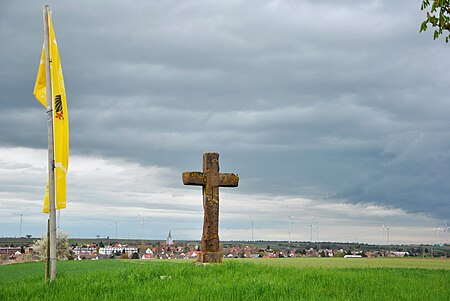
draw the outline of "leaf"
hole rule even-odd
[[[435,12],[437,8],[438,4],[436,1],[434,2],[433,3],[431,7],[431,12]]]
[[[438,38],[439,37],[439,33],[436,29],[434,32],[433,38],[434,40]]]
[[[421,25],[419,33],[423,31],[426,31],[427,29],[427,21],[423,21]]]

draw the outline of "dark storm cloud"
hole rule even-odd
[[[55,28],[62,59],[70,110],[72,153],[120,157],[146,165],[162,165],[178,170],[199,169],[202,151],[220,151],[223,169],[239,172],[243,180],[240,190],[244,193],[290,194],[320,199],[338,199],[342,201],[377,203],[446,218],[450,213],[446,180],[450,175],[449,134],[449,65],[442,41],[432,41],[429,34],[418,34],[422,14],[418,3],[406,1],[367,1],[356,4],[352,1],[250,1],[136,2],[124,4],[119,1],[50,3],[54,13]],[[2,2],[0,16],[1,59],[0,82],[0,142],[2,146],[21,146],[45,148],[45,117],[36,116],[41,108],[31,95],[42,45],[41,2]]]

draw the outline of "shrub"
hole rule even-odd
[[[69,244],[68,234],[59,230],[57,233],[57,258],[61,260],[67,260],[72,256]],[[45,260],[47,257],[47,241],[48,243],[47,235],[44,235],[42,239],[35,241],[32,247],[34,254],[37,255],[40,260]]]

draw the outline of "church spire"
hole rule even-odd
[[[173,239],[171,234],[171,230],[169,230],[169,232],[168,236],[166,240],[166,244],[168,245],[172,245],[173,243]]]

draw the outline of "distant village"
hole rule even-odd
[[[446,244],[441,246],[423,245],[414,245],[402,246],[398,245],[384,246],[350,243],[302,242],[259,241],[239,241],[235,242],[222,242],[224,258],[282,258],[305,257],[338,257],[351,258],[374,257],[433,257],[450,258],[450,246]],[[138,242],[112,241],[108,238],[95,242],[86,243],[75,241],[69,245],[69,255],[63,259],[72,260],[126,259],[139,259],[143,260],[162,259],[170,260],[189,259],[196,259],[200,250],[200,241],[174,241],[170,230],[165,241],[144,241]],[[14,261],[18,262],[25,261],[39,260],[33,249],[33,243],[29,243],[31,238],[27,237],[28,243],[2,244],[0,239],[0,261],[4,263]]]

